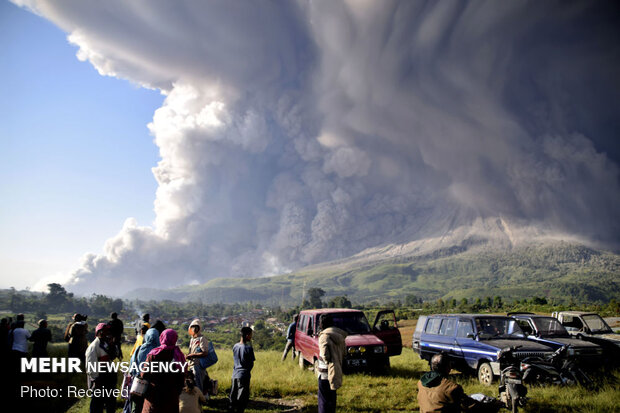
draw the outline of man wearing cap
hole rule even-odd
[[[98,362],[106,362],[110,363],[115,357],[115,352],[111,342],[110,329],[110,325],[103,323],[99,323],[96,327],[95,332],[96,338],[88,347],[86,351],[86,356],[88,384],[89,389],[116,389],[117,374],[107,368],[101,372],[97,371]],[[111,413],[115,411],[116,400],[112,392],[106,396],[96,397],[93,395],[90,405],[90,413],[102,413],[105,409],[107,413]]]
[[[194,319],[189,326],[188,333],[191,337],[189,345],[189,353],[187,356],[189,371],[193,371],[196,385],[200,391],[204,393],[205,386],[210,379],[205,369],[200,366],[200,359],[207,356],[208,350],[208,340],[201,334],[201,327],[199,319]]]

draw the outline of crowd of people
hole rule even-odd
[[[161,372],[133,369],[127,374],[122,384],[127,396],[122,413],[193,413],[201,411],[201,407],[216,390],[216,382],[210,379],[206,368],[216,361],[206,362],[212,359],[213,346],[202,333],[200,319],[193,320],[188,329],[190,340],[187,356],[177,347],[178,334],[158,320],[151,326],[149,314],[145,314],[135,327],[137,334],[130,356],[130,365],[135,367],[160,362],[178,362],[187,367],[183,370]],[[346,352],[345,340],[347,333],[335,326],[330,315],[324,314],[319,319],[319,357],[317,369],[318,385],[318,413],[331,413],[336,411],[337,391],[342,385],[343,374],[342,367]],[[123,357],[121,348],[124,326],[116,313],[112,313],[109,322],[96,324],[95,338],[89,345],[87,338],[88,327],[86,315],[75,314],[65,330],[64,339],[68,344],[68,356],[80,359],[82,363],[110,362]],[[418,400],[421,412],[454,411],[489,411],[488,406],[482,406],[464,393],[462,387],[449,379],[450,363],[447,357],[436,355],[431,361],[431,371],[423,375],[418,383]],[[28,356],[28,340],[33,342],[32,357],[48,357],[47,344],[53,340],[46,320],[39,320],[37,329],[31,333],[25,328],[24,315],[18,314],[15,321],[9,318],[2,319],[0,325],[0,341],[2,354],[10,358],[12,371],[17,375],[21,359]],[[240,332],[240,341],[233,346],[233,368],[228,410],[235,413],[243,413],[249,403],[251,374],[255,359],[252,343],[253,330],[249,327],[243,327]],[[101,371],[87,371],[88,388],[92,390],[117,389],[117,372]],[[116,398],[112,392],[102,392],[96,397],[94,391],[90,403],[90,413],[116,412]],[[296,355],[294,339],[298,319],[296,315],[287,332],[287,343],[282,356],[283,361],[291,349],[294,359]],[[145,384],[142,390],[132,391],[136,382]],[[491,411],[498,411],[496,404]]]
[[[187,330],[190,338],[187,356],[183,353],[177,344],[179,334],[174,330],[166,327],[162,320],[157,320],[151,325],[149,313],[135,323],[136,339],[129,356],[131,369],[125,376],[121,385],[126,401],[123,407],[123,413],[192,413],[201,411],[200,403],[206,403],[210,395],[217,391],[217,381],[210,379],[206,369],[218,360],[213,346],[202,333],[200,319],[194,319]],[[124,326],[117,313],[112,313],[108,322],[98,323],[95,328],[95,338],[89,345],[88,338],[89,328],[86,315],[74,314],[64,332],[63,338],[68,344],[67,357],[78,358],[83,371],[87,373],[87,385],[92,394],[89,412],[94,413],[111,413],[116,411],[116,398],[111,390],[118,389],[118,374],[112,370],[101,371],[86,368],[87,365],[97,365],[123,359],[122,347]],[[11,375],[6,377],[8,382],[19,383],[21,359],[28,357],[48,357],[47,344],[52,341],[52,333],[47,327],[47,320],[39,320],[39,328],[31,333],[25,326],[24,314],[18,314],[15,321],[11,318],[2,318],[0,326],[0,349],[3,360],[10,360]],[[234,412],[244,412],[249,399],[249,382],[255,358],[251,343],[252,329],[244,326],[240,332],[240,342],[233,347],[234,366],[232,376],[232,387],[229,400],[229,411]],[[157,372],[149,370],[148,365],[152,363],[165,363],[174,361],[187,368],[176,371]],[[132,391],[135,380],[146,384],[142,391]],[[28,340],[33,342],[32,353],[28,354]]]

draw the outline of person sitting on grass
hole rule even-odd
[[[417,397],[420,409],[420,413],[437,412],[497,412],[503,403],[497,401],[492,403],[483,403],[473,399],[466,394],[461,386],[448,378],[451,368],[451,364],[448,356],[440,353],[435,355],[431,359],[431,371],[424,374],[417,383],[418,391]]]
[[[202,391],[195,385],[194,374],[190,370],[186,375],[184,388],[179,397],[179,413],[199,413],[202,411],[200,403],[206,404],[206,399]]]

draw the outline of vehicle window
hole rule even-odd
[[[304,333],[306,333],[306,329],[308,317],[307,315],[302,315],[299,324],[299,330]]]
[[[422,331],[424,327],[427,317],[425,316],[420,316],[416,324],[415,332],[418,333]]]
[[[312,335],[316,332],[315,331],[313,327],[313,318],[312,316],[308,316],[308,325],[307,325],[305,330],[307,335]]]
[[[568,329],[575,330],[579,330],[583,328],[583,324],[579,318],[578,317],[566,316],[563,321],[562,325]]]
[[[528,321],[526,320],[517,320],[517,322],[519,326],[526,335],[533,335],[533,330]]]
[[[380,331],[391,330],[397,328],[395,321],[394,313],[390,312],[388,313],[384,313],[379,316],[376,321],[374,327]]]
[[[545,337],[552,336],[568,336],[569,334],[565,327],[561,325],[557,319],[550,317],[546,317],[544,318],[535,318],[533,321],[537,329],[541,336]]]
[[[440,335],[450,336],[454,336],[455,332],[456,325],[457,319],[453,318],[447,318],[442,321],[439,332]]]
[[[584,314],[583,319],[585,323],[592,332],[611,332],[611,329],[599,315],[595,314],[585,315]]]
[[[463,337],[463,338],[467,337],[467,334],[473,334],[473,328],[471,322],[468,320],[459,320],[458,323],[457,333],[457,337]]]
[[[438,334],[441,322],[441,318],[432,318],[428,320],[426,327],[425,332],[429,334]]]
[[[499,338],[524,338],[524,333],[513,318],[504,317],[476,318],[476,327],[478,331],[478,336],[480,339]]]
[[[334,325],[350,334],[365,334],[371,331],[369,324],[364,314],[355,312],[356,313],[338,313],[332,314]]]

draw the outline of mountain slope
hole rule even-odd
[[[484,237],[470,229],[465,236],[459,234],[460,242],[454,245],[454,235],[447,243],[442,240],[429,240],[368,250],[344,260],[308,267],[290,274],[267,277],[244,279],[219,278],[200,285],[185,286],[163,291],[134,291],[125,298],[197,300],[210,303],[251,301],[288,305],[301,303],[304,290],[314,287],[323,288],[327,297],[346,295],[355,302],[381,301],[402,299],[411,294],[425,300],[471,298],[501,295],[504,299],[526,298],[544,296],[561,301],[590,301],[620,299],[620,255],[573,242],[560,241],[540,236],[535,242],[522,239],[523,231],[511,235],[512,239],[504,232],[497,232],[494,237]]]

